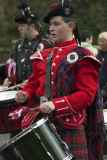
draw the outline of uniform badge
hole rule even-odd
[[[20,43],[18,46],[18,51],[20,51]]]
[[[43,60],[43,58],[40,52],[41,51],[39,51],[35,53],[31,56],[30,57],[31,61],[33,59],[39,59]]]
[[[42,50],[43,50],[44,46],[43,43],[40,43],[37,48],[37,51]]]
[[[26,60],[25,59],[26,58],[21,59],[21,63],[22,63]]]
[[[70,8],[66,7],[68,8],[65,8],[64,12],[66,16],[69,16],[70,14]]]
[[[67,55],[67,60],[69,63],[73,63],[77,61],[78,59],[78,54],[76,52],[72,52]]]

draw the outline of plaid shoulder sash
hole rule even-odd
[[[88,145],[89,153],[89,160],[102,160],[103,154],[103,143],[105,139],[105,130],[103,112],[103,107],[101,101],[101,97],[99,87],[98,88],[95,98],[91,106],[88,107],[86,111],[87,115],[87,120],[86,133]],[[79,59],[75,63],[71,63],[71,64],[67,62],[67,57],[64,58],[59,66],[56,76],[55,81],[55,88],[56,96],[54,97],[61,97],[69,95],[74,93],[75,91],[75,83],[76,85],[75,76],[75,72],[77,68],[77,67],[81,67],[79,63],[77,62],[85,56],[90,56],[90,55],[87,50],[81,47],[76,47],[70,52],[75,52],[79,55]]]

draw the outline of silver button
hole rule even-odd
[[[50,74],[53,75],[55,73],[53,72]]]
[[[69,120],[70,119],[66,118],[66,121],[69,122]]]
[[[62,50],[60,47],[59,51],[61,52]]]
[[[51,65],[55,66],[57,64],[54,63]]]

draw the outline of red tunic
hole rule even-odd
[[[76,92],[70,96],[66,96],[52,99],[53,102],[55,106],[55,110],[53,115],[59,119],[61,124],[66,127],[71,128],[76,128],[84,121],[86,114],[85,116],[85,111],[87,107],[91,105],[95,97],[96,92],[98,85],[98,76],[97,71],[101,65],[101,63],[94,57],[90,51],[90,58],[88,58],[93,60],[88,62],[87,58],[83,58],[80,62],[81,67],[77,70],[75,75],[76,81]],[[52,92],[53,98],[55,95],[55,82],[54,82],[57,70],[59,65],[64,57],[76,47],[77,47],[77,45],[75,41],[75,38],[71,41],[66,42],[59,44],[54,44],[54,48],[50,49],[43,50],[35,53],[32,57],[30,58],[34,60],[33,67],[33,73],[29,80],[27,85],[24,87],[23,91],[24,91],[28,94],[29,98],[28,104],[29,103],[30,105],[33,95],[35,94],[38,96],[45,96],[45,88],[46,68],[47,56],[49,56],[51,51],[53,50],[52,64],[51,67],[51,76]]]

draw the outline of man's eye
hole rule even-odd
[[[60,24],[58,23],[54,23],[55,26],[58,26]]]

